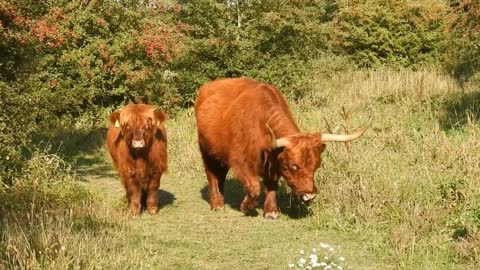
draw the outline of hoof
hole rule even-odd
[[[241,203],[240,207],[240,211],[246,215],[247,215],[251,212],[255,210],[257,206],[257,202],[253,201],[245,201]]]
[[[265,212],[264,214],[264,218],[269,219],[276,219],[280,216],[279,215],[277,211],[271,211],[269,212]]]
[[[132,207],[130,211],[133,217],[137,217],[140,216],[141,212],[141,209],[139,208],[134,208]]]
[[[152,215],[154,215],[158,213],[158,208],[150,208],[152,209],[147,209],[147,212]]]
[[[217,211],[225,210],[225,206],[223,205],[221,206],[212,206],[210,207],[212,211],[218,212]]]

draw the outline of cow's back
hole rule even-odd
[[[265,131],[265,126],[267,119],[273,110],[280,111],[292,120],[291,114],[285,101],[277,89],[270,85],[255,80],[244,78],[235,79],[220,79],[203,85],[199,90],[195,105],[195,110],[200,147],[205,151],[225,161],[230,160],[233,153],[246,155],[250,153],[258,153],[260,149],[268,147],[271,143],[268,135]]]

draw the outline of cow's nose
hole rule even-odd
[[[316,193],[304,193],[302,196],[302,200],[306,202],[307,201],[313,200],[316,196]]]
[[[144,140],[132,140],[132,147],[135,148],[141,148],[145,146],[145,144]]]

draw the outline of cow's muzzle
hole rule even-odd
[[[312,200],[316,197],[316,193],[305,193],[300,196],[302,200],[302,201],[307,202]]]
[[[145,146],[145,142],[142,138],[142,140],[132,140],[132,147],[135,148],[143,148]]]

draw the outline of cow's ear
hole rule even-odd
[[[319,151],[320,154],[324,152],[326,148],[326,145],[322,143],[322,145],[321,143],[318,147]]]
[[[119,110],[114,112],[110,115],[109,119],[110,123],[114,125],[117,128],[121,127],[120,126],[120,112]]]
[[[155,122],[157,126],[159,126],[163,124],[166,120],[167,119],[167,115],[160,109],[154,109],[153,112],[154,112]]]

